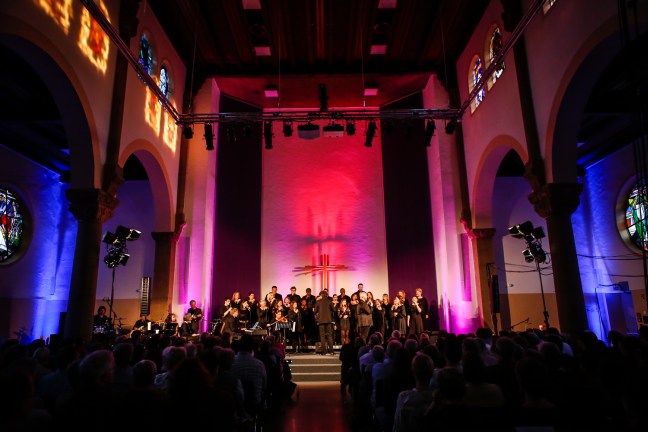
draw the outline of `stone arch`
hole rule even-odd
[[[507,135],[500,135],[493,138],[486,147],[479,162],[477,169],[473,187],[472,202],[474,226],[480,228],[493,226],[493,222],[492,217],[493,213],[492,204],[493,190],[498,170],[503,159],[510,150],[514,150],[519,155],[523,162],[528,161],[528,154],[525,147],[511,136]]]
[[[173,195],[173,190],[168,172],[165,168],[162,156],[153,144],[145,140],[135,140],[126,146],[120,154],[119,165],[123,167],[130,156],[133,155],[138,158],[144,167],[150,182],[154,205],[155,213],[155,230],[161,232],[169,232],[174,231],[174,217],[175,213]]]
[[[34,69],[50,92],[57,106],[70,151],[70,186],[81,189],[99,187],[101,183],[101,153],[97,131],[89,100],[72,65],[50,40],[28,24],[6,15],[0,14],[0,26],[3,30],[0,34],[0,43],[13,51]]]
[[[555,95],[548,122],[545,147],[546,151],[544,156],[548,183],[576,183],[578,178],[577,155],[577,147],[579,128],[585,108],[589,98],[605,70],[614,59],[623,49],[621,38],[618,32],[618,20],[610,19],[591,34],[583,43],[563,75]]]

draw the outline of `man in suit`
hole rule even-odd
[[[328,296],[328,291],[325,289],[320,292],[320,298],[315,302],[314,313],[318,323],[321,349],[321,355],[334,355],[333,348],[333,323],[334,311],[331,297]]]
[[[372,312],[372,307],[367,301],[367,293],[363,291],[359,291],[359,302],[356,306],[356,313],[358,329],[359,336],[361,336],[366,343],[368,340],[369,328],[373,325]]]

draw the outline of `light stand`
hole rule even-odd
[[[523,252],[525,260],[528,263],[535,261],[540,283],[540,287],[543,306],[543,312],[545,327],[546,331],[549,327],[549,314],[547,310],[544,291],[540,264],[547,262],[547,254],[542,248],[541,239],[545,237],[544,231],[542,227],[534,227],[531,221],[527,221],[523,223],[508,228],[509,233],[515,238],[520,238],[525,240],[527,247]]]
[[[135,229],[118,226],[115,233],[107,232],[104,236],[102,242],[107,243],[107,254],[104,258],[104,262],[108,267],[112,269],[112,274],[111,293],[109,305],[110,310],[109,314],[112,329],[111,334],[115,334],[115,322],[117,319],[116,314],[113,309],[114,293],[115,270],[118,265],[125,266],[130,256],[126,247],[126,242],[136,240],[140,237],[141,232]],[[121,319],[119,319],[120,323],[119,327],[121,327]]]

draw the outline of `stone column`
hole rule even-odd
[[[92,323],[94,312],[100,255],[102,224],[111,217],[113,211],[117,205],[117,200],[112,196],[98,189],[70,189],[65,193],[70,204],[69,209],[78,222],[75,251],[64,331],[64,337],[80,339],[87,343],[92,337]]]
[[[175,263],[176,247],[179,236],[172,232],[152,232],[152,237],[155,241],[155,245],[154,270],[151,293],[151,316],[154,321],[162,317],[166,317],[171,308]]]
[[[543,186],[529,195],[529,200],[539,215],[546,219],[557,304],[561,332],[574,334],[588,329],[588,324],[572,226],[571,215],[579,205],[579,196],[582,190],[582,185],[578,183],[551,183]]]
[[[490,287],[488,276],[489,275],[487,267],[490,263],[494,263],[493,238],[496,231],[495,228],[475,229],[465,229],[472,243],[474,252],[473,256],[475,261],[474,269],[476,273],[476,279],[478,283],[478,290],[480,297],[481,314],[483,318],[483,324],[494,331],[497,324],[496,317],[492,310],[492,305]]]

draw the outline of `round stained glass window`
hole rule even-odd
[[[20,210],[20,206],[15,196],[7,189],[0,188],[0,263],[8,260],[19,248],[21,243],[23,231],[23,217]]]
[[[646,220],[646,215],[648,200],[646,183],[646,179],[640,179],[633,187],[627,199],[628,205],[625,214],[626,224],[626,228],[629,238],[640,248],[648,251],[648,223]]]

